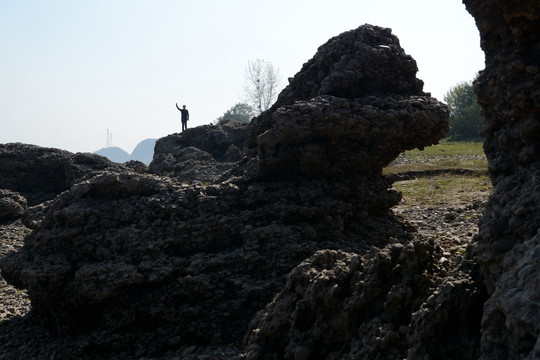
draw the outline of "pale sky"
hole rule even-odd
[[[180,115],[174,104],[186,105],[190,113],[189,127],[211,123],[241,100],[245,69],[248,62],[257,58],[269,61],[278,68],[285,85],[287,77],[294,76],[329,38],[367,23],[391,28],[403,47],[417,62],[419,69],[417,76],[425,82],[424,90],[443,102],[444,93],[459,82],[471,80],[484,66],[484,56],[479,45],[479,36],[473,20],[460,0],[236,0],[0,0],[0,143],[20,142],[78,152],[92,152],[105,147],[107,128],[112,134],[112,144],[130,152],[143,139],[163,137],[181,130]]]

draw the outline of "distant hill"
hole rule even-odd
[[[103,148],[93,153],[103,156],[107,157],[110,160],[119,163],[123,163],[130,160],[130,154],[128,153],[124,150],[118,147],[110,147],[106,148]]]
[[[149,165],[153,158],[154,152],[154,147],[157,139],[147,139],[142,141],[136,146],[131,154],[130,159],[133,160],[137,160]]]
[[[128,153],[124,150],[118,147],[113,147],[103,148],[93,153],[106,157],[113,162],[122,163],[132,160],[137,160],[149,165],[153,158],[154,150],[155,143],[157,139],[145,139],[136,146],[131,154]]]

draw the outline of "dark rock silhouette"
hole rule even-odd
[[[246,130],[246,124],[231,120],[227,120],[217,125],[205,125],[189,129],[183,133],[174,134],[160,139],[156,142],[155,153],[153,161],[156,162],[156,158],[160,154],[174,154],[179,150],[186,147],[193,147],[208,153],[217,161],[224,161],[226,153],[230,146],[234,145],[240,149],[243,149],[247,138]]]
[[[21,195],[19,193],[13,192],[7,189],[0,189],[0,222],[5,221],[14,220],[20,218],[23,214],[27,207],[27,200]]]
[[[480,265],[490,297],[484,305],[481,348],[483,359],[498,359],[509,358],[532,359],[540,358],[540,235],[539,231],[540,217],[540,83],[539,45],[540,3],[522,0],[504,1],[466,1],[467,8],[476,19],[486,57],[486,65],[475,84],[475,89],[486,119],[484,134],[485,140],[484,149],[489,162],[490,177],[495,189],[479,226],[479,235],[472,251],[474,258]]]
[[[318,96],[328,95],[348,99],[362,98],[371,95],[376,96],[394,94],[403,96],[416,95],[427,95],[422,92],[423,82],[416,78],[417,66],[413,58],[402,49],[398,38],[391,33],[391,29],[366,26],[358,29],[344,33],[331,39],[324,45],[320,47],[314,57],[304,64],[301,70],[294,77],[289,79],[289,84],[279,95],[275,104],[258,118],[258,122],[252,122],[249,129],[250,133],[248,147],[253,153],[257,147],[256,141],[258,136],[273,126],[272,116],[277,109],[285,105],[290,105],[297,101],[309,100]]]
[[[283,287],[290,270],[319,250],[327,249],[347,252],[352,259],[374,247],[392,246],[390,263],[395,263],[398,250],[414,239],[408,228],[388,211],[399,201],[399,194],[389,189],[392,183],[382,175],[382,168],[403,150],[436,143],[448,129],[448,108],[421,91],[421,82],[414,77],[416,66],[412,58],[404,54],[396,37],[387,29],[366,25],[334,39],[320,48],[315,58],[329,67],[323,73],[301,71],[297,76],[310,84],[310,77],[319,78],[327,91],[310,93],[267,112],[251,122],[248,144],[257,144],[247,159],[236,163],[228,174],[230,179],[206,186],[199,183],[186,184],[179,176],[161,176],[123,171],[106,171],[80,182],[37,211],[29,211],[24,223],[34,229],[19,252],[7,256],[0,261],[3,276],[11,283],[28,289],[35,316],[70,334],[83,334],[88,341],[77,342],[76,354],[99,354],[110,350],[113,342],[134,356],[156,354],[188,344],[238,343],[245,333],[251,320]],[[150,171],[155,174],[186,173],[183,166],[190,161],[212,165],[240,157],[246,134],[245,126],[228,124],[195,128],[157,141]],[[409,266],[420,274],[423,268],[432,269],[430,255],[421,255],[422,263]],[[279,353],[288,340],[283,339],[277,344],[262,344],[271,353]],[[338,87],[343,72],[349,72],[360,80]],[[420,288],[415,293],[412,307],[420,304],[426,289]],[[420,286],[421,280],[402,281],[396,274],[395,282]],[[429,246],[417,240],[411,251],[418,247],[430,254]],[[358,69],[362,70],[365,81],[361,81]]]
[[[415,346],[408,353],[413,358],[422,358],[428,354],[433,358],[448,357],[448,342],[445,334],[453,334],[453,359],[540,359],[540,297],[538,292],[540,280],[540,236],[538,232],[540,220],[540,159],[538,155],[540,120],[538,112],[540,80],[538,26],[540,22],[540,3],[524,1],[483,1],[465,0],[466,7],[475,18],[481,37],[481,44],[486,56],[486,66],[475,83],[475,90],[485,115],[484,149],[489,162],[489,172],[494,189],[479,225],[479,232],[468,252],[466,262],[445,280],[435,292],[437,301],[426,305],[413,316]],[[460,354],[457,349],[465,349]]]
[[[300,176],[340,178],[380,174],[383,168],[405,150],[430,145],[442,138],[448,129],[446,121],[448,114],[438,101],[427,96],[405,96],[389,93],[384,95],[349,99],[327,96],[318,96],[308,101],[298,101],[291,105],[282,106],[271,115],[273,127],[257,136],[257,175],[267,177],[283,177]],[[253,120],[252,126],[257,128],[259,121],[266,121],[267,113]]]
[[[9,144],[0,144],[0,189],[7,189],[18,192],[26,198],[29,205],[35,205],[54,198],[58,194],[68,189],[92,171],[97,170],[126,171],[127,167],[114,163],[103,157],[87,153],[79,153],[75,154],[62,150],[18,143]]]
[[[414,60],[404,53],[390,30],[367,25],[329,40],[290,82],[271,109],[251,121],[245,158],[226,170],[227,179],[209,185],[181,183],[190,162],[213,166],[242,159],[242,145],[229,140],[205,144],[203,135],[214,130],[206,127],[163,139],[151,169],[154,174],[137,173],[119,167],[76,177],[56,199],[27,209],[22,221],[33,229],[21,250],[0,260],[3,278],[28,291],[33,309],[32,318],[60,333],[55,340],[70,357],[100,358],[158,356],[193,345],[237,344],[245,334],[243,359],[339,359],[540,359],[540,271],[539,197],[540,161],[538,157],[539,101],[538,30],[540,5],[526,0],[463,1],[476,19],[486,56],[486,67],[474,87],[486,116],[485,148],[495,189],[480,224],[480,231],[461,262],[449,272],[440,270],[441,253],[433,239],[424,239],[388,211],[399,199],[399,194],[388,190],[391,181],[381,175],[382,167],[402,150],[434,144],[447,129],[447,108],[422,92]],[[25,355],[51,358],[59,351],[50,345],[40,348],[25,347]],[[2,188],[31,195],[15,188],[14,172],[1,173]],[[31,164],[33,157],[19,157]]]
[[[243,151],[247,138],[247,124],[228,120],[216,125],[205,125],[188,129],[178,134],[173,134],[158,140],[155,147],[154,158],[148,170],[153,174],[170,176],[186,182],[198,181],[208,183],[218,182],[228,170],[232,168],[234,164],[244,159]]]

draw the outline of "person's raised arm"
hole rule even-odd
[[[181,110],[178,105],[176,102],[176,106],[178,110]]]

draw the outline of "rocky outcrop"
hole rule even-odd
[[[489,170],[494,189],[479,227],[479,234],[472,252],[475,260],[480,264],[490,297],[485,305],[482,323],[482,359],[535,359],[540,357],[540,297],[538,292],[540,281],[540,247],[538,234],[540,221],[540,83],[539,45],[540,3],[521,0],[505,1],[498,0],[488,1],[464,0],[466,7],[475,18],[481,37],[482,47],[486,56],[486,66],[475,83],[475,90],[484,112],[486,127],[484,131],[485,142],[484,147],[489,163]]]
[[[27,200],[23,196],[18,193],[5,189],[0,189],[0,222],[14,220],[20,218],[26,209],[27,207]]]
[[[155,147],[154,158],[149,167],[150,173],[175,177],[181,181],[190,182],[197,181],[207,183],[215,183],[237,162],[241,161],[244,157],[243,151],[247,137],[247,124],[229,120],[216,125],[205,125],[189,129],[179,134],[173,134],[158,140]]]
[[[265,177],[280,177],[303,176],[333,178],[355,177],[361,175],[380,174],[382,168],[407,149],[422,147],[435,142],[445,134],[448,129],[446,122],[448,114],[438,101],[426,96],[403,96],[389,94],[348,99],[331,96],[318,96],[307,101],[298,101],[291,105],[282,106],[272,114],[272,128],[257,136],[257,175]],[[252,122],[256,127],[259,121],[265,121],[266,114]]]
[[[391,183],[380,175],[382,166],[397,150],[434,143],[444,130],[444,107],[422,92],[414,61],[404,53],[389,29],[365,26],[332,39],[295,76],[273,107],[251,123],[247,145],[249,160],[241,162],[228,180],[207,186],[197,183],[185,185],[173,178],[122,171],[106,171],[78,183],[51,202],[29,209],[22,220],[33,229],[21,250],[0,260],[2,273],[11,283],[28,288],[36,320],[48,322],[59,338],[70,333],[69,348],[61,351],[71,357],[101,358],[110,357],[140,358],[149,354],[160,355],[175,349],[188,354],[192,344],[238,343],[250,321],[243,358],[468,359],[540,359],[540,309],[539,160],[538,156],[539,102],[538,31],[540,6],[535,2],[520,0],[463,0],[477,22],[486,56],[486,67],[474,86],[486,117],[485,149],[495,190],[482,219],[478,236],[456,268],[447,271],[440,268],[444,258],[434,242],[414,234],[387,211],[400,197],[387,189]],[[169,150],[181,159],[197,157],[218,161],[209,151],[189,143]],[[36,352],[41,357],[55,357],[57,350],[49,344]],[[176,166],[174,157],[160,171]]]
[[[95,170],[123,171],[127,169],[123,166],[112,162],[102,156],[86,153],[79,153],[75,154],[62,150],[18,143],[10,143],[8,144],[0,144],[0,189],[7,189],[18,192],[26,198],[29,205],[35,205],[53,198],[58,194],[68,189],[89,173]]]
[[[402,49],[398,38],[392,34],[390,28],[382,28],[366,25],[355,30],[344,33],[331,39],[327,43],[320,47],[314,57],[304,64],[302,68],[294,77],[289,79],[289,84],[279,95],[275,104],[268,110],[259,116],[257,121],[250,124],[248,147],[252,152],[256,152],[257,148],[256,140],[258,136],[274,126],[272,117],[276,110],[285,105],[291,105],[298,101],[304,101],[326,95],[347,99],[362,98],[371,95],[377,96],[390,94],[405,95],[427,95],[422,92],[423,82],[416,78],[417,66],[413,58]],[[440,130],[445,132],[444,127]]]
[[[435,247],[426,242],[414,240],[406,245],[399,243],[390,244],[382,249],[375,248],[363,255],[328,250],[320,251],[294,269],[290,274],[286,285],[281,293],[254,319],[246,351],[246,359],[309,359],[313,358],[330,359],[354,358],[359,359],[402,359],[407,350],[407,338],[412,310],[420,307],[434,285],[438,264]]]
[[[377,200],[373,189],[351,190],[353,184],[337,184],[308,181],[302,184],[284,183],[224,183],[208,186],[182,185],[174,181],[148,175],[106,173],[79,184],[58,196],[45,212],[36,213],[25,222],[35,228],[22,251],[2,259],[2,274],[9,282],[28,289],[34,312],[54,324],[58,321],[65,333],[84,333],[91,329],[115,334],[110,341],[121,342],[130,352],[157,353],[169,345],[225,343],[241,340],[253,315],[265,305],[284,284],[284,278],[292,268],[318,249],[342,249],[352,252],[365,252],[371,245],[384,243],[388,237],[406,238],[405,231],[395,219],[388,218],[380,205],[378,217],[369,201]]]
[[[540,298],[537,284],[540,284],[540,246],[538,233],[540,220],[540,178],[539,135],[540,69],[538,65],[540,5],[534,2],[518,1],[465,1],[467,8],[476,19],[486,57],[486,66],[475,83],[475,90],[485,115],[484,149],[489,162],[489,172],[494,188],[479,225],[479,232],[468,252],[466,264],[451,274],[437,290],[437,303],[429,304],[412,316],[417,328],[414,339],[416,345],[409,354],[413,359],[436,354],[448,344],[428,328],[450,329],[455,336],[455,348],[472,349],[460,358],[475,359],[540,359]],[[479,322],[466,322],[467,318],[479,318]],[[462,329],[468,329],[464,336],[459,335]]]
[[[84,179],[41,208],[28,211],[23,221],[34,230],[21,250],[0,260],[3,276],[11,283],[27,289],[35,314],[63,333],[85,334],[87,341],[75,341],[72,355],[99,356],[121,349],[135,357],[159,354],[191,344],[239,343],[251,320],[284,286],[289,272],[319,250],[353,261],[391,276],[392,284],[377,279],[370,291],[383,284],[390,289],[396,283],[395,297],[408,296],[407,287],[417,287],[403,310],[388,310],[403,314],[420,305],[430,281],[423,282],[432,267],[432,247],[424,242],[407,243],[413,240],[410,229],[388,210],[399,201],[399,194],[389,189],[392,183],[382,175],[382,168],[402,150],[434,144],[448,130],[448,108],[421,91],[421,82],[415,78],[416,63],[403,52],[396,37],[387,29],[366,25],[336,37],[321,47],[314,58],[317,65],[303,70],[296,76],[298,83],[285,89],[280,104],[251,122],[248,143],[254,145],[248,159],[238,163],[227,180],[205,186],[200,182],[186,184],[180,177],[106,171]],[[171,167],[185,174],[183,166],[191,160],[210,163],[238,153],[242,145],[225,136],[220,128],[206,126],[158,141],[150,172],[166,175]],[[388,249],[373,266],[363,255],[373,247]],[[273,340],[277,344],[257,344],[279,354],[287,339]],[[404,270],[389,270],[398,263],[402,251],[411,262]],[[380,323],[375,312],[367,316],[364,332]],[[199,143],[207,138],[223,136],[219,146]],[[388,300],[384,293],[378,293],[374,312]],[[336,275],[342,283],[352,282],[342,271],[338,269]],[[400,279],[408,270],[420,276],[413,279]],[[364,306],[359,299],[355,312],[361,313]],[[363,322],[351,319],[351,325],[361,327]],[[287,95],[295,89],[304,95]],[[338,292],[332,303],[340,304]],[[376,279],[371,273],[361,279]],[[273,338],[260,332],[261,339]]]

